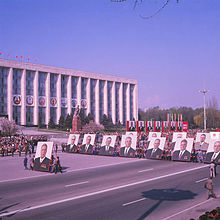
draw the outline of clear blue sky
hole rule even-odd
[[[109,0],[0,0],[0,52],[4,53],[2,57],[9,53],[11,57],[20,56],[30,57],[32,61],[35,57],[38,63],[42,64],[113,75],[138,79],[139,88],[139,107],[144,109],[158,105],[162,108],[183,106],[202,107],[203,103],[202,95],[198,91],[204,88],[209,89],[208,99],[214,96],[219,100],[220,90],[220,0],[179,0],[178,4],[173,0],[157,16],[147,20],[141,19],[139,15],[147,16],[153,14],[162,4],[165,0],[145,0],[133,10],[134,0],[128,0],[123,3],[113,3]]]

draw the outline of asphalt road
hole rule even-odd
[[[91,219],[99,220],[107,219],[111,220],[116,219],[137,220],[146,219],[184,219],[184,210],[193,206],[206,200],[206,191],[204,188],[204,182],[208,175],[208,165],[179,162],[149,160],[139,160],[139,161],[91,169],[78,170],[61,174],[41,176],[29,179],[0,182],[0,218],[7,219]],[[215,191],[220,195],[220,173],[215,179]],[[220,170],[218,166],[218,174]]]

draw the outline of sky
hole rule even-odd
[[[139,1],[134,11],[134,0],[127,0],[121,3],[111,2],[111,0],[16,0],[0,0],[0,46],[1,58],[7,58],[7,54],[10,54],[10,59],[15,59],[16,56],[23,56],[23,61],[30,57],[30,62],[35,62],[41,64],[105,74],[137,79],[138,83],[138,98],[139,108],[144,109],[156,106],[165,108],[185,106],[195,108],[203,107],[203,97],[199,90],[204,89],[210,90],[207,94],[207,101],[214,97],[219,101],[220,86],[220,0],[179,0],[179,4],[174,0],[170,0],[167,6],[156,15],[149,19],[141,18],[151,16],[162,6],[165,0],[145,0]]]

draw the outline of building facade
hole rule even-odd
[[[93,73],[49,66],[27,63],[11,60],[0,59],[0,115],[7,115],[10,120],[15,120],[16,123],[22,125],[38,125],[40,119],[42,124],[48,125],[50,118],[57,124],[61,115],[65,118],[67,114],[73,114],[77,106],[83,109],[84,117],[90,112],[98,124],[104,114],[112,118],[113,123],[121,123],[125,124],[127,120],[138,119],[138,98],[137,100],[138,88],[137,81],[133,79],[124,78],[107,75]]]

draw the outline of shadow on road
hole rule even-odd
[[[0,214],[6,213],[7,211],[6,210],[10,208],[19,204],[20,203],[17,203],[10,205],[0,209]]]
[[[148,216],[154,211],[158,208],[163,201],[174,201],[189,200],[193,199],[197,194],[192,192],[188,190],[181,190],[173,188],[168,188],[170,189],[154,189],[147,191],[143,192],[142,195],[145,199],[146,198],[157,201],[157,203],[155,204],[149,209],[141,216],[137,219],[139,220],[142,220],[146,218]]]

